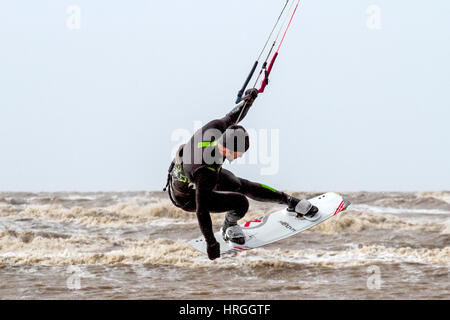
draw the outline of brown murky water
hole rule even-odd
[[[195,214],[183,212],[172,205],[162,192],[82,193],[0,193],[0,299],[450,299],[450,191],[414,193],[348,193],[343,195],[353,203],[348,210],[308,231],[263,248],[224,256],[212,262],[188,245],[187,241],[200,235]],[[280,205],[251,202],[251,208],[244,221],[281,209]],[[215,228],[219,229],[224,214],[212,215]],[[294,193],[298,196],[308,198],[317,194]]]

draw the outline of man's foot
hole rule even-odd
[[[228,241],[241,245],[245,244],[245,235],[242,230],[240,226],[236,225],[232,225],[234,226],[230,226],[225,229],[222,226],[222,234],[224,241]]]
[[[316,206],[312,205],[310,210],[304,215],[301,217],[303,218],[310,221],[315,221],[319,219],[320,218],[320,214],[318,214],[319,209]]]
[[[310,221],[316,221],[320,216],[318,213],[318,208],[310,203],[308,200],[301,200],[292,196],[288,196],[288,206],[287,211],[290,212],[290,215],[295,215],[296,217],[303,218]]]

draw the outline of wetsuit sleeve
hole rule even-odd
[[[238,117],[241,115],[239,122],[243,120],[248,112],[253,102],[249,102],[245,103],[247,102],[243,100],[237,104],[223,119],[227,123],[227,127],[232,126],[230,125],[237,124]],[[241,114],[242,111],[242,116]]]
[[[199,224],[201,231],[204,236],[207,243],[211,244],[216,242],[213,231],[209,208],[209,200],[211,199],[211,195],[212,191],[216,184],[216,174],[206,168],[200,168],[195,174],[194,178],[194,182],[196,185],[196,212]]]
[[[243,120],[248,112],[248,111],[253,103],[253,101],[251,100],[247,102],[243,100],[236,105],[233,109],[222,118],[213,120],[209,122],[204,126],[201,129],[202,132],[207,132],[208,129],[217,129],[223,132],[232,125],[237,124],[238,117],[241,115],[239,122]],[[241,114],[242,111],[242,116]],[[220,137],[215,137],[218,138]]]

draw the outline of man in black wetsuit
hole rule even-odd
[[[259,93],[255,88],[246,91],[246,97],[230,112],[221,119],[212,120],[196,132],[193,136],[185,145],[181,145],[169,169],[168,181],[169,195],[174,205],[190,212],[196,212],[201,231],[206,240],[208,256],[212,261],[220,256],[220,247],[214,236],[210,212],[227,212],[222,229],[224,240],[240,244],[245,244],[245,236],[237,223],[247,212],[249,205],[247,197],[259,201],[286,204],[290,212],[309,220],[314,220],[318,209],[306,200],[301,200],[265,185],[237,177],[230,171],[222,168],[223,161],[227,159],[231,162],[245,153],[249,147],[249,136],[245,129],[236,124],[244,118]]]

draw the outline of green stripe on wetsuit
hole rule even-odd
[[[261,186],[273,192],[277,192],[278,191],[264,184],[261,184]]]

